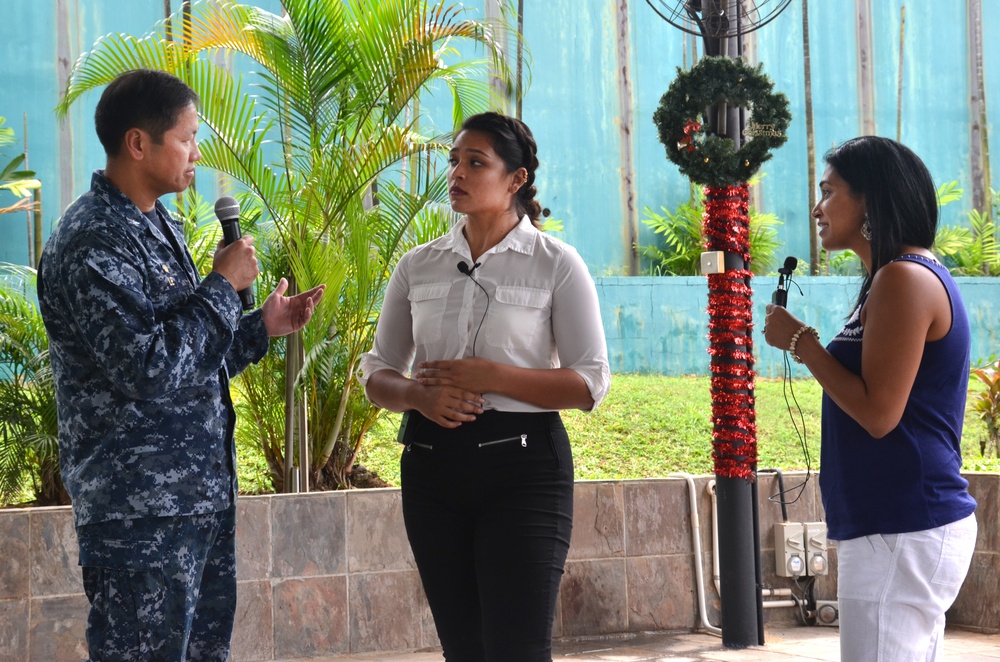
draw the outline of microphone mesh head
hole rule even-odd
[[[238,218],[240,213],[240,207],[238,201],[234,198],[230,196],[224,196],[219,198],[215,205],[215,214],[220,219],[227,219]]]
[[[790,272],[795,270],[797,266],[797,259],[793,256],[789,256],[785,258],[784,264],[784,268]]]

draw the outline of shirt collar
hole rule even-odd
[[[519,223],[496,245],[486,253],[498,253],[508,250],[512,250],[529,256],[533,254],[535,236],[538,231],[527,215],[523,215]],[[467,216],[462,217],[436,247],[442,250],[449,250],[469,258],[471,254],[462,229],[468,224]]]

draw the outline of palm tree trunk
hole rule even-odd
[[[972,188],[973,208],[979,210],[988,217],[992,217],[991,180],[989,153],[987,110],[985,91],[983,53],[982,0],[968,0],[967,8],[970,49],[971,88],[973,93],[970,105],[971,120],[970,157],[972,174],[971,181]]]
[[[811,212],[816,203],[816,159],[814,121],[811,84],[811,65],[808,8],[808,0],[802,0],[803,42],[804,89],[805,103],[805,115],[807,147],[808,199],[808,208]],[[809,235],[810,275],[818,275],[820,264],[818,245],[815,227],[810,216],[807,220],[807,226]]]
[[[871,0],[855,0],[856,5],[858,56],[858,94],[860,110],[861,135],[872,135],[876,134],[875,107],[874,76],[873,68],[874,52],[872,29],[872,19]]]
[[[899,50],[897,81],[897,109],[896,138],[897,142],[901,141],[902,116],[903,96],[904,65],[905,23],[905,4],[901,6],[900,15]]]

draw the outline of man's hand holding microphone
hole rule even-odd
[[[252,236],[242,236],[239,224],[240,206],[234,198],[225,195],[216,202],[215,211],[222,227],[224,236],[213,258],[213,271],[222,275],[239,294],[244,312],[253,309],[256,304],[252,284],[259,274],[259,268]],[[265,300],[261,307],[264,324],[270,337],[284,336],[299,330],[309,321],[325,290],[325,283],[302,293],[289,297],[283,296],[288,287],[288,281],[283,277],[274,290]]]

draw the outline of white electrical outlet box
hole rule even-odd
[[[816,625],[828,626],[839,627],[839,607],[837,601],[828,601],[818,600],[816,604],[816,611],[815,613]]]
[[[782,577],[798,577],[806,575],[806,554],[802,523],[796,522],[780,522],[775,524],[774,534],[775,540],[776,574]]]
[[[726,272],[725,263],[725,253],[722,251],[710,251],[701,253],[701,259],[700,261],[701,271],[702,275],[719,274]]]
[[[829,574],[829,562],[827,540],[827,525],[823,522],[807,522],[803,524],[806,568],[806,574],[813,576],[823,576]]]

